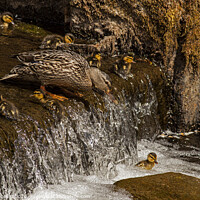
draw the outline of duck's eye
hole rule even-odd
[[[154,161],[156,158],[152,155],[150,155],[150,159],[151,157]]]

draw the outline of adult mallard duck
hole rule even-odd
[[[121,59],[119,59],[113,64],[113,68],[112,71],[121,77],[125,79],[127,79],[127,77],[130,73],[131,68],[133,63],[135,63],[133,56],[125,56]]]
[[[110,93],[111,83],[110,79],[108,75],[97,68],[90,67],[87,61],[83,57],[76,53],[71,51],[51,50],[44,50],[42,51],[38,51],[21,53],[16,56],[22,64],[14,67],[9,74],[5,75],[1,80],[13,79],[15,80],[36,82],[43,86],[42,89],[44,90],[46,85],[51,85],[60,87],[70,91],[81,91],[94,90],[102,94],[107,94],[115,103],[116,101]],[[52,95],[53,98],[56,97]]]
[[[15,105],[11,102],[7,100],[1,95],[0,98],[0,114],[9,119],[16,119],[14,120],[18,119],[19,115],[19,112]]]
[[[147,160],[140,161],[140,162],[135,165],[136,166],[140,167],[144,169],[149,170],[153,168],[156,162],[156,164],[158,164],[157,160],[157,156],[156,154],[152,152],[153,153],[149,153],[147,157]]]
[[[75,39],[75,38],[72,33],[68,33],[66,34],[65,34],[64,38],[61,36],[56,34],[48,35],[45,37],[44,38],[40,46],[41,49],[57,49],[58,46],[65,43],[73,43]]]
[[[95,67],[100,68],[101,66],[101,60],[102,58],[101,53],[94,53],[89,57],[88,56],[87,60],[89,64],[91,67]]]

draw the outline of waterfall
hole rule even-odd
[[[117,176],[116,165],[120,163],[127,165],[133,165],[137,160],[137,138],[145,134],[150,134],[160,128],[156,117],[157,101],[154,89],[148,76],[146,76],[149,85],[144,102],[139,101],[143,95],[138,93],[129,97],[123,89],[119,95],[119,103],[116,105],[110,101],[107,97],[104,97],[105,108],[102,110],[90,104],[89,109],[85,109],[82,103],[73,100],[74,106],[65,107],[65,116],[60,120],[58,120],[55,112],[51,113],[56,121],[53,124],[51,120],[44,120],[41,125],[34,117],[22,115],[20,121],[12,122],[17,134],[17,138],[14,143],[14,150],[12,158],[5,157],[1,162],[0,168],[1,186],[1,197],[9,199],[22,198],[28,196],[37,186],[44,186],[48,184],[56,184],[68,181],[73,181],[73,174],[84,175],[90,175],[94,174],[109,179]]]

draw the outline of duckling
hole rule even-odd
[[[46,92],[44,87],[48,85],[56,86],[62,88],[66,90],[78,92],[81,91],[87,91],[97,89],[96,92],[99,91],[98,93],[103,94],[107,94],[114,103],[115,99],[111,92],[111,83],[110,79],[108,75],[97,68],[89,66],[88,61],[80,55],[72,51],[50,50],[44,50],[40,51],[28,52],[21,53],[16,56],[22,64],[18,65],[11,69],[10,73],[4,76],[0,81],[9,79],[16,80],[20,80],[23,84],[23,81],[32,81],[41,84],[42,88],[41,89]],[[51,97],[57,99],[57,96],[48,92]]]
[[[95,67],[100,68],[101,66],[101,60],[102,58],[101,53],[95,53],[93,54],[88,58],[87,59],[88,62],[91,67]]]
[[[6,35],[10,34],[12,31],[13,30],[9,28],[12,28],[14,24],[13,19],[13,15],[9,12],[5,12],[1,14],[0,17],[0,27],[2,30],[1,29],[1,34]]]
[[[64,39],[65,43],[74,43],[75,39],[74,35],[70,33],[66,33]]]
[[[136,63],[133,61],[133,57],[131,56],[124,56],[122,59],[118,60],[114,63],[113,68],[114,73],[115,73],[124,79],[127,79],[127,76],[129,76],[132,64],[132,63]]]
[[[41,49],[56,49],[59,44],[63,42],[63,37],[59,35],[54,34],[52,35],[47,35],[43,40],[40,46]]]
[[[158,164],[157,159],[157,155],[153,152],[152,152],[148,154],[147,159],[147,160],[140,161],[140,162],[135,165],[136,166],[140,167],[144,169],[149,170],[153,168],[156,162],[156,164]]]
[[[16,119],[14,120],[18,119],[19,115],[19,112],[15,105],[11,102],[7,100],[1,95],[0,100],[0,114],[4,116],[9,119]]]
[[[42,103],[44,108],[46,108],[46,109],[51,111],[55,111],[55,112],[58,117],[59,120],[59,122],[64,115],[65,113],[64,109],[65,110],[63,105],[58,101],[56,101],[47,96],[42,90],[35,90],[33,94],[34,95],[30,95],[31,97],[35,97],[35,99],[36,99],[41,103]]]
[[[43,40],[40,46],[41,49],[55,49],[59,48],[57,47],[66,43],[73,43],[75,39],[75,38],[72,34],[68,33],[66,35],[65,33],[64,39],[62,36],[55,34],[51,35],[47,35]]]
[[[5,12],[1,14],[0,17],[0,24],[2,24],[4,28],[8,28],[8,27],[10,24],[14,24],[13,20],[14,20],[12,13],[8,12]]]

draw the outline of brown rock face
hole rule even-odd
[[[199,200],[200,198],[200,179],[193,177],[185,175],[178,173],[174,173],[170,172],[168,173],[160,174],[156,175],[148,176],[137,178],[132,178],[121,180],[113,184],[118,187],[116,188],[121,188],[126,190],[127,191],[132,194],[134,200],[136,199],[139,200],[190,200]]]
[[[46,24],[63,24],[63,29],[67,32],[73,32],[77,37],[94,39],[98,50],[107,54],[123,53],[131,51],[141,56],[147,56],[149,59],[162,65],[168,79],[172,86],[171,95],[172,115],[172,126],[175,131],[182,131],[197,130],[199,126],[200,116],[199,96],[200,90],[200,22],[200,15],[199,8],[200,4],[198,0],[193,0],[189,3],[186,1],[175,1],[168,3],[164,0],[147,1],[128,0],[124,1],[118,0],[56,0],[44,1],[34,0],[30,1],[24,0],[17,1],[11,0],[3,0],[0,4],[0,10],[8,10],[19,15],[23,18],[36,22],[42,22]]]

